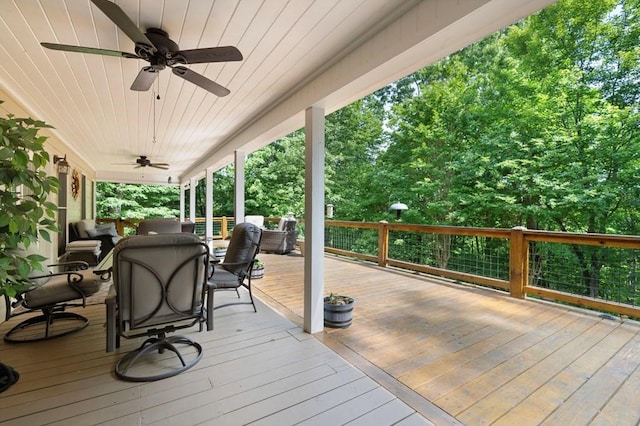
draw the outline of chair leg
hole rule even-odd
[[[249,283],[247,287],[249,294],[250,300],[254,310],[257,314],[257,309],[252,295],[251,284],[249,279]]]
[[[206,299],[207,299],[206,317],[207,327],[207,331],[210,331],[214,329],[214,299],[215,287],[211,285],[208,286]]]
[[[88,319],[76,313],[61,311],[54,311],[55,307],[42,309],[43,314],[25,320],[15,326],[5,334],[4,338],[5,342],[12,343],[25,343],[43,341],[72,334],[85,328],[89,323]],[[28,328],[44,324],[44,333],[37,337],[28,337],[20,338],[19,332]],[[71,328],[63,329],[59,332],[51,331],[50,327],[53,321],[68,321],[77,322],[76,326]]]
[[[119,342],[116,337],[117,333],[116,328],[116,303],[115,298],[105,300],[106,306],[107,315],[106,324],[106,352],[112,352],[119,346]]]

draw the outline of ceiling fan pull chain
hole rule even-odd
[[[156,94],[154,89],[152,101],[153,117],[153,134],[152,143],[155,144],[156,142]],[[158,97],[159,99],[159,94]]]

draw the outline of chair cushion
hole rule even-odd
[[[78,241],[73,241],[68,243],[66,247],[68,249],[66,250],[73,249],[77,249],[81,248],[90,249],[100,248],[101,244],[101,241],[97,240],[76,240]]]
[[[76,227],[78,234],[80,238],[90,238],[90,237],[87,231],[89,229],[95,229],[96,227],[95,220],[93,219],[86,219],[79,221],[76,223]]]
[[[197,316],[196,308],[202,304],[202,285],[206,276],[205,263],[206,247],[195,234],[177,232],[173,233],[153,235],[138,235],[125,238],[114,247],[113,280],[116,291],[121,322],[129,322],[123,329],[142,329],[183,318],[193,318]],[[165,293],[162,289],[164,285],[168,286]],[[185,260],[198,258],[196,262]]]
[[[240,282],[238,276],[218,265],[216,265],[214,269],[214,274],[210,277],[209,281],[215,283],[218,289],[225,288],[236,288],[240,286]]]
[[[94,238],[103,235],[108,235],[114,237],[118,236],[114,223],[108,223],[104,224],[99,224],[93,229],[87,229],[86,231],[90,238]]]
[[[245,222],[247,222],[252,223],[261,228],[265,227],[264,226],[264,216],[260,215],[249,215],[245,216]]]
[[[252,223],[245,222],[239,224],[234,227],[231,240],[227,248],[224,263],[229,264],[249,263],[255,257],[257,248],[261,238],[262,230]],[[239,265],[234,267],[229,267],[230,271],[238,273],[243,267]]]
[[[66,252],[68,253],[87,252],[91,252],[97,255],[101,254],[101,241],[95,240],[76,240],[78,241],[69,242],[66,247]]]
[[[69,301],[83,297],[69,285],[67,280],[68,274],[52,276],[45,284],[37,288],[26,293],[25,298],[26,306],[32,309]],[[98,277],[89,270],[76,272],[82,275],[83,279],[76,285],[85,297],[96,293],[100,288],[101,283],[98,281]],[[77,275],[72,272],[72,277]]]

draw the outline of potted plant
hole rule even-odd
[[[227,247],[223,245],[218,245],[214,247],[214,253],[213,253],[216,258],[222,258],[226,255]]]
[[[254,279],[259,279],[264,277],[265,267],[263,262],[257,259],[253,262],[253,266],[251,272],[251,278]]]
[[[351,325],[353,317],[353,309],[355,301],[352,297],[335,294],[331,292],[329,296],[324,297],[324,323],[326,327],[341,328],[345,328]]]
[[[0,216],[0,295],[15,296],[17,292],[24,291],[30,283],[29,276],[33,271],[44,271],[42,263],[47,258],[34,254],[27,254],[25,250],[41,238],[46,241],[51,242],[50,232],[57,232],[55,217],[58,207],[48,200],[49,194],[58,192],[59,182],[56,177],[48,176],[45,168],[49,160],[49,155],[44,148],[46,137],[37,135],[40,128],[52,128],[43,122],[29,118],[17,118],[9,115],[5,118],[0,116],[0,202],[3,207],[3,212]]]

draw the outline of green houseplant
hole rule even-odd
[[[28,254],[25,250],[41,238],[51,242],[50,232],[57,232],[55,216],[58,207],[47,199],[50,193],[58,193],[59,183],[56,177],[48,176],[44,169],[49,160],[49,154],[43,149],[46,137],[37,135],[40,129],[52,127],[43,122],[29,118],[16,118],[10,114],[6,117],[0,117],[0,202],[4,212],[0,216],[0,295],[6,294],[11,297],[26,288],[29,282],[28,276],[33,271],[45,271],[42,262],[47,258],[34,254]]]

